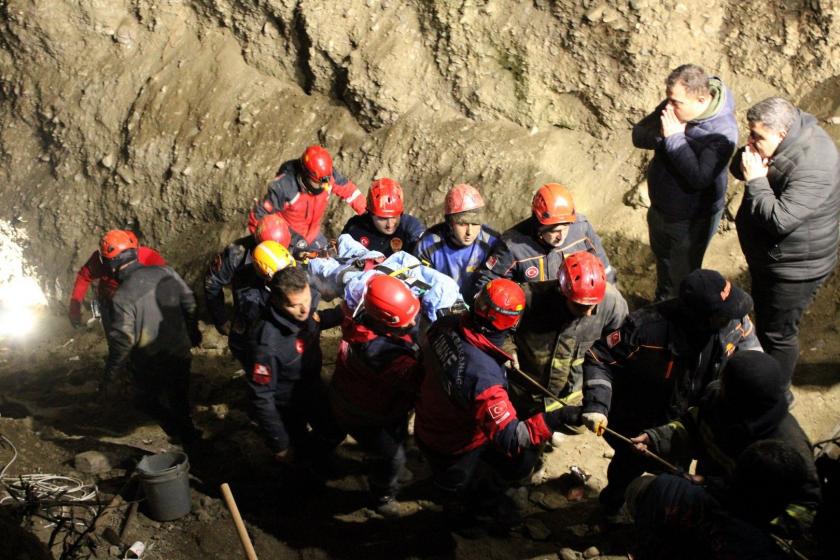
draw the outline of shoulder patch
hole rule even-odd
[[[403,241],[401,238],[395,237],[391,239],[390,244],[391,249],[393,252],[397,252],[402,250],[403,246]]]
[[[262,385],[266,385],[270,383],[271,379],[271,368],[265,364],[255,363],[253,368],[252,375],[252,381],[257,384]]]
[[[305,350],[305,343],[303,339],[299,338],[297,338],[295,344],[295,349],[298,354],[303,354]]]
[[[262,204],[263,209],[267,212],[271,214],[274,210],[273,204],[267,199],[265,199]]]
[[[493,255],[486,260],[485,265],[488,269],[492,270],[497,264],[498,260],[497,256]]]
[[[365,247],[369,247],[370,243],[370,239],[366,236],[361,236],[359,240],[360,243]]]
[[[535,266],[531,266],[526,269],[524,273],[526,277],[532,279],[537,277],[539,273],[539,269]]]
[[[614,347],[621,342],[621,334],[620,330],[616,330],[607,335],[606,340],[607,344],[610,349]]]
[[[512,414],[508,408],[507,401],[503,400],[493,404],[488,408],[488,412],[492,420],[498,425],[508,418]]]

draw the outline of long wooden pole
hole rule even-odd
[[[235,526],[247,560],[257,560],[257,556],[233,496],[230,488],[227,483],[223,483],[220,488],[225,501],[233,519]]]
[[[564,406],[568,404],[559,398],[526,373],[518,368],[510,366],[508,368],[522,377],[543,394]],[[679,473],[680,471],[676,466],[646,448],[642,453],[646,456],[658,462],[673,473]],[[604,431],[610,434],[631,446],[635,447],[635,444],[627,437],[607,427],[603,427]]]

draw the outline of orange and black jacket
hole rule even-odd
[[[737,350],[762,350],[748,316],[732,321],[716,331],[704,331],[696,326],[700,323],[684,313],[677,298],[640,309],[630,314],[620,328],[606,335],[592,346],[584,361],[584,412],[598,412],[609,416],[611,424],[631,428],[644,428],[656,426],[678,418],[691,406],[696,405],[709,383],[718,378],[729,357]]]

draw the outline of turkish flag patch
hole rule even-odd
[[[303,354],[305,350],[305,343],[303,339],[297,338],[295,344],[295,349],[299,354]]]
[[[273,204],[269,201],[271,200],[265,199],[267,200],[264,200],[262,205],[264,210],[269,213],[272,213],[274,210]]]
[[[217,254],[214,258],[211,264],[211,270],[214,272],[218,272],[222,268],[223,260],[221,254]]]
[[[252,381],[257,384],[262,385],[266,385],[270,383],[271,379],[271,369],[266,365],[258,363],[255,363],[252,373]]]
[[[619,344],[621,340],[621,334],[619,330],[615,330],[606,337],[606,341],[609,348],[612,348]]]
[[[491,418],[497,425],[501,424],[504,420],[510,416],[510,412],[506,401],[500,401],[493,404],[488,408],[488,412]]]
[[[498,259],[495,255],[490,257],[486,260],[485,266],[489,269],[492,270],[496,265],[498,261]]]
[[[365,247],[369,247],[370,243],[370,242],[369,238],[365,236],[361,236],[359,240],[360,243]]]
[[[531,279],[536,278],[539,273],[539,269],[535,266],[531,266],[526,269],[524,274],[527,278]]]

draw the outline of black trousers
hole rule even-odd
[[[485,462],[504,483],[512,484],[528,476],[533,470],[539,458],[538,448],[527,448],[514,457],[507,456],[490,442],[460,455],[443,454],[430,448],[417,438],[418,446],[427,458],[434,473],[436,487],[445,496],[456,496],[461,499],[469,499],[474,487],[474,476],[480,462]]]
[[[757,335],[764,351],[776,359],[781,366],[783,375],[783,387],[787,389],[791,383],[799,355],[799,334],[801,317],[813,301],[818,289],[824,282],[828,275],[817,279],[802,281],[789,281],[773,278],[765,273],[751,271],[752,285],[752,296],[754,300]]]
[[[655,297],[656,301],[661,301],[678,295],[679,286],[683,278],[693,271],[701,267],[706,250],[717,229],[723,210],[711,215],[681,220],[672,220],[651,206],[647,215],[649,230],[649,242],[656,261],[657,277]]]
[[[189,394],[191,359],[171,359],[151,362],[136,360],[131,361],[130,370],[140,393],[137,403],[138,407],[158,419],[167,433],[177,436],[185,443],[191,442],[198,434],[192,421],[189,400]]]
[[[408,420],[406,416],[405,420],[386,426],[352,428],[348,430],[361,447],[371,458],[368,478],[371,491],[378,497],[394,496],[399,489],[399,474],[406,462],[405,443],[408,437]]]

